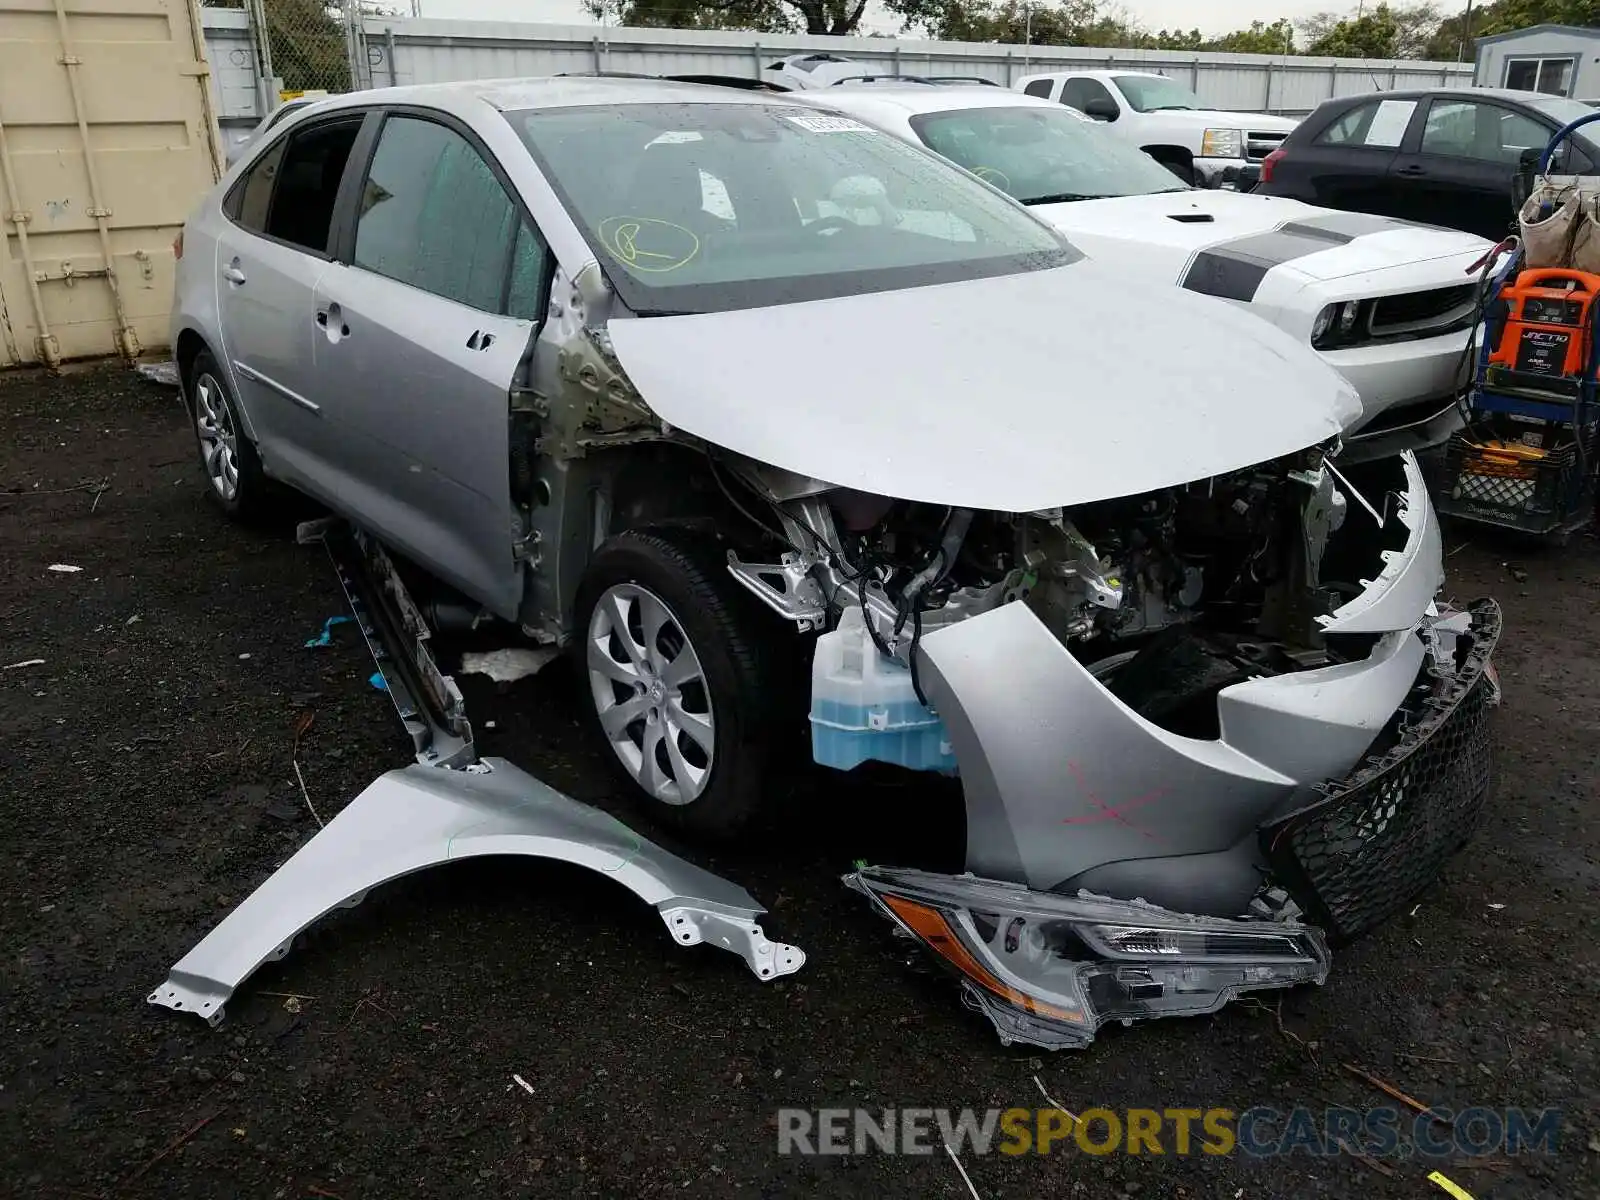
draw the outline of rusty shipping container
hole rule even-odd
[[[0,367],[116,355],[128,358],[165,347],[173,284],[173,242],[187,214],[221,173],[222,157],[198,7],[189,0],[0,0]]]

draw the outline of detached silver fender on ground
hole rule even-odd
[[[431,866],[483,855],[522,855],[573,863],[612,878],[658,910],[676,944],[687,946],[708,942],[740,955],[762,981],[797,972],[806,959],[798,948],[769,941],[756,921],[764,911],[746,890],[655,845],[604,812],[573,800],[505,761],[492,758],[461,771],[415,766],[386,773],[368,787],[174,966],[165,983],[148,996],[150,1003],[197,1015],[216,1025],[235,990],[264,963],[285,957],[296,935],[332,910],[360,903],[371,888]]]

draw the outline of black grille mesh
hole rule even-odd
[[[1476,285],[1469,284],[1410,293],[1379,297],[1374,302],[1372,324],[1374,334],[1380,336],[1386,331],[1384,327],[1434,319],[1455,314],[1457,310],[1475,300]]]
[[[1473,835],[1487,798],[1491,773],[1492,745],[1490,719],[1496,688],[1485,669],[1500,632],[1500,612],[1494,601],[1479,601],[1471,607],[1473,644],[1458,670],[1448,677],[1437,674],[1430,661],[1423,674],[1432,690],[1403,714],[1394,744],[1364,761],[1349,777],[1316,786],[1318,800],[1263,827],[1262,838],[1275,872],[1308,915],[1323,927],[1332,942],[1348,942],[1395,915],[1433,882],[1445,861]]]

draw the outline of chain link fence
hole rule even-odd
[[[372,85],[361,18],[365,7],[355,0],[205,0],[205,6],[243,11],[249,22],[252,51],[256,60],[256,77],[263,82],[263,111],[270,111],[286,93],[317,91],[338,93]]]

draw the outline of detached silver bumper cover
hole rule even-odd
[[[215,1026],[234,991],[263,963],[285,957],[296,935],[330,911],[360,903],[371,888],[427,867],[482,855],[523,855],[569,862],[608,876],[657,909],[677,945],[709,942],[741,956],[760,980],[769,980],[796,972],[806,960],[800,949],[768,940],[757,922],[763,910],[746,890],[650,843],[607,814],[573,800],[503,760],[487,760],[456,772],[420,766],[393,771],[377,779],[177,963],[165,983],[148,996],[150,1003],[198,1015]]]
[[[1389,551],[1360,594],[1321,620],[1326,635],[1376,635],[1367,657],[1307,670],[1256,677],[1223,688],[1217,698],[1220,736],[1200,739],[1171,733],[1132,710],[1066,648],[1026,604],[1007,604],[928,633],[920,643],[922,682],[946,728],[960,768],[967,812],[967,869],[980,877],[1018,882],[1045,892],[1140,896],[1173,911],[1232,915],[1243,911],[1261,878],[1252,863],[1254,834],[1266,813],[1297,802],[1302,790],[1356,770],[1418,688],[1425,661],[1440,639],[1430,602],[1443,578],[1440,533],[1415,456],[1406,455],[1404,494],[1386,518],[1406,530],[1404,548]]]
[[[1281,802],[1259,806],[1243,857],[1170,854],[1195,815],[1185,811],[1145,813],[1123,822],[1104,800],[1105,820],[1084,823],[1069,815],[1070,845],[1078,854],[1104,853],[1097,830],[1109,824],[1117,851],[1144,858],[1148,872],[1121,876],[1131,886],[1199,896],[1220,894],[1196,878],[1240,870],[1254,882],[1228,916],[1196,916],[1136,899],[1115,899],[1076,885],[1052,890],[985,878],[873,867],[846,876],[844,881],[961,976],[965,1001],[991,1018],[1003,1042],[1018,1041],[1050,1049],[1084,1047],[1106,1021],[1210,1013],[1246,991],[1324,982],[1330,966],[1328,946],[1361,935],[1400,911],[1435,880],[1443,864],[1473,835],[1487,800],[1492,762],[1490,713],[1499,696],[1490,660],[1502,627],[1496,603],[1483,599],[1430,625],[1426,663],[1411,670],[1409,693],[1352,772],[1287,791]],[[1174,800],[1205,813],[1208,794],[1174,771]],[[1101,753],[1108,775],[1135,773],[1144,764]],[[1132,833],[1148,834],[1150,844],[1141,848]]]

